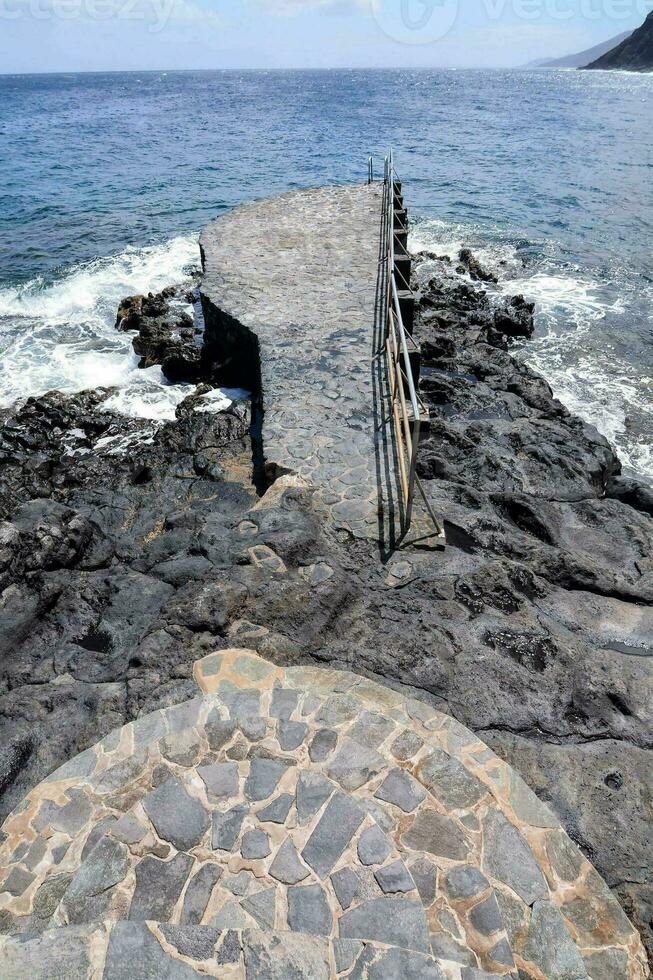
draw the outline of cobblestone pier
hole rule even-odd
[[[245,350],[250,358],[259,357],[264,417],[262,425],[263,452],[268,473],[294,472],[317,486],[317,496],[329,511],[334,523],[362,537],[375,537],[379,534],[378,403],[372,374],[378,316],[378,285],[380,250],[382,185],[374,184],[304,190],[244,205],[218,218],[202,232],[201,243],[205,275],[201,289],[206,323],[227,358]]]

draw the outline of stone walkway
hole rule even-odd
[[[272,471],[295,472],[318,487],[317,496],[329,511],[334,522],[361,537],[379,537],[379,489],[377,475],[377,411],[372,373],[379,265],[382,186],[377,184],[325,188],[295,192],[241,206],[218,218],[203,231],[201,241],[205,273],[201,288],[206,321],[239,342],[236,324],[258,337],[264,406],[263,445],[266,462]]]
[[[0,975],[5,980],[42,980],[46,978],[243,977],[253,980],[347,977],[374,980],[470,980],[506,976],[523,980],[635,980],[647,976],[641,941],[607,887],[545,807],[514,772],[468,730],[430,706],[351,673],[308,667],[280,668],[243,648],[213,653],[195,664],[198,698],[154,713],[119,729],[51,775],[30,794],[5,823],[0,865],[4,870],[0,896]]]

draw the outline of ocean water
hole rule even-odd
[[[198,264],[197,233],[204,222],[240,201],[298,187],[365,179],[367,154],[374,154],[378,173],[385,149],[392,144],[413,220],[412,245],[454,254],[465,243],[502,274],[501,289],[522,292],[537,303],[537,333],[518,353],[547,377],[560,400],[597,426],[616,445],[627,472],[653,479],[653,75],[602,72],[381,70],[304,72],[172,72],[0,77],[0,406],[55,387],[70,391],[103,384],[120,386],[107,407],[153,419],[169,418],[188,387],[167,385],[158,368],[139,371],[129,337],[114,331],[116,306],[122,295],[166,286]]]

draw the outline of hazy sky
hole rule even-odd
[[[108,70],[175,68],[409,66],[518,66],[540,57],[557,56],[580,50],[639,25],[653,6],[653,0],[0,0],[0,72]]]

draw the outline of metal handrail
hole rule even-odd
[[[397,175],[394,166],[392,150],[384,160],[384,209],[386,224],[385,257],[387,265],[386,322],[386,335],[385,346],[392,416],[396,433],[400,483],[404,508],[402,529],[405,534],[411,525],[415,490],[416,486],[419,490],[438,537],[442,537],[442,528],[429,502],[416,471],[417,458],[422,422],[428,422],[429,414],[416,391],[410,359],[408,335],[403,320],[396,279],[395,230],[394,224],[395,194],[394,182]]]

